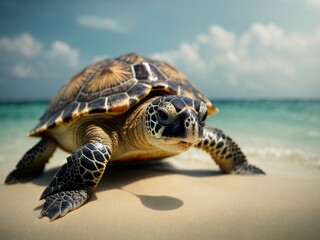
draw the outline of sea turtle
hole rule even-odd
[[[120,161],[157,159],[175,155],[194,147],[202,149],[209,153],[224,173],[245,174],[264,174],[262,170],[248,163],[245,156],[235,142],[220,130],[214,128],[204,127],[207,116],[217,112],[217,108],[194,87],[181,72],[163,61],[155,60],[133,53],[110,59],[106,59],[90,65],[74,77],[63,87],[52,101],[40,119],[39,123],[28,135],[42,138],[35,146],[25,153],[13,171],[6,178],[5,183],[9,184],[28,181],[42,174],[46,163],[58,146],[71,153],[66,162],[56,173],[48,187],[43,192],[40,199],[46,199],[39,217],[48,216],[51,221],[84,204],[92,194],[97,186],[106,168],[108,161]]]

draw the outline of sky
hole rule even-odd
[[[93,62],[105,58],[112,58],[130,52],[136,52],[142,55],[167,61],[185,74],[207,97],[215,99],[301,99],[320,98],[320,0],[226,0],[222,1],[210,0],[163,0],[159,1],[143,0],[119,0],[115,1],[89,0],[58,0],[54,1],[34,0],[0,0],[0,101],[26,101],[51,99],[60,87],[75,74]]]

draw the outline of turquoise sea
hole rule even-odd
[[[274,173],[281,172],[284,168],[290,175],[290,170],[294,175],[298,172],[306,171],[312,175],[316,175],[320,176],[320,101],[283,101],[265,100],[253,101],[217,100],[213,103],[220,109],[219,113],[213,116],[208,119],[207,125],[218,127],[238,142],[250,161]],[[36,125],[38,119],[42,114],[49,102],[32,102],[30,103],[0,103],[0,127],[1,131],[0,140],[0,163],[2,166],[6,165],[14,166],[18,160],[19,156],[31,147],[36,141],[27,137],[26,133]]]

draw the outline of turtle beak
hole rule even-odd
[[[169,138],[173,140],[177,140],[182,142],[194,144],[198,142],[203,133],[203,129],[202,126],[200,126],[198,117],[194,110],[188,108],[183,111],[184,112],[179,113],[178,120],[173,126],[165,128],[162,134],[162,137],[167,138]]]
[[[187,109],[186,112],[186,118],[184,119],[185,131],[186,135],[185,136],[184,142],[193,143],[194,143],[198,142],[201,136],[203,131],[202,128],[199,123],[198,117],[194,111],[190,109]]]

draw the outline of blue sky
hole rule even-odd
[[[137,52],[143,55],[168,61],[179,69],[210,98],[320,98],[320,0],[248,0],[230,1],[200,0],[196,1],[180,0],[168,0],[156,1],[138,0],[134,1],[126,0],[110,1],[90,0],[66,1],[0,0],[0,100],[25,100],[48,99],[73,75],[96,60],[107,57],[114,57],[129,52]]]

